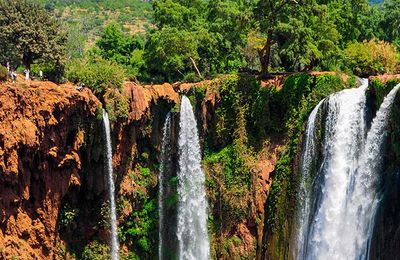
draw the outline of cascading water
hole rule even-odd
[[[306,259],[354,259],[354,253],[349,246],[352,240],[348,234],[344,237],[342,231],[346,229],[346,218],[345,214],[349,188],[351,184],[351,177],[355,169],[359,152],[359,147],[363,146],[364,126],[365,126],[364,115],[366,99],[365,95],[365,91],[368,85],[366,80],[360,88],[344,90],[329,97],[328,102],[328,112],[326,124],[326,137],[324,151],[324,162],[320,173],[324,178],[322,186],[322,193],[320,197],[320,203],[310,227],[306,255]]]
[[[299,198],[299,205],[298,218],[303,221],[298,225],[297,230],[297,235],[295,239],[295,255],[303,255],[304,249],[304,243],[307,239],[307,233],[308,223],[310,212],[310,184],[311,172],[315,163],[316,152],[315,141],[316,126],[315,125],[318,113],[321,106],[324,101],[323,99],[313,110],[310,115],[308,119],[307,126],[305,134],[305,143],[304,150],[302,154],[300,166],[300,172],[302,173],[302,177],[300,185]]]
[[[356,253],[358,258],[368,258],[368,243],[372,236],[372,232],[375,215],[379,200],[379,194],[377,188],[379,185],[379,176],[382,170],[383,156],[383,148],[387,132],[388,121],[393,103],[400,85],[396,85],[384,99],[374,119],[368,132],[363,152],[359,160],[358,168],[354,180],[354,189],[349,202],[348,211],[348,216],[349,226],[353,228],[353,232],[357,235],[355,236],[356,246]]]
[[[161,161],[159,179],[159,188],[158,199],[159,209],[158,207],[159,213],[159,259],[162,260],[166,254],[164,251],[164,240],[167,239],[165,232],[165,217],[164,206],[165,194],[164,189],[165,191],[166,171],[168,166],[168,162],[170,159],[171,149],[170,145],[171,141],[171,116],[168,112],[163,128],[163,136],[161,148]]]
[[[113,177],[112,154],[112,148],[110,130],[110,125],[107,112],[103,108],[103,121],[105,130],[106,144],[106,164],[108,176],[110,207],[111,234],[111,260],[119,260],[119,244],[117,234],[117,222],[116,209],[115,196],[114,194],[115,190],[115,186]]]
[[[178,192],[179,196],[178,209],[178,228],[177,232],[179,252],[179,259],[190,260],[201,260],[210,258],[210,246],[207,225],[207,202],[205,188],[205,176],[200,164],[201,160],[200,147],[196,121],[189,99],[184,95],[181,102],[180,115],[180,128],[178,144],[179,150]]]
[[[321,165],[316,171],[313,190],[302,183],[309,183],[310,171],[314,167],[317,155],[313,141],[315,137],[315,118],[321,103],[314,110],[310,116],[306,131],[304,149],[300,171],[303,177],[300,189],[300,196],[304,197],[300,202],[299,220],[294,250],[295,259],[367,259],[368,243],[371,233],[373,220],[378,202],[377,183],[382,161],[381,150],[384,143],[388,118],[392,104],[399,86],[395,87],[384,100],[372,123],[370,130],[366,133],[367,128],[365,118],[366,104],[365,91],[368,85],[368,80],[363,80],[361,87],[357,89],[344,90],[331,96],[325,101],[328,107],[324,130],[325,136],[323,147]]]

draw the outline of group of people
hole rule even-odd
[[[10,66],[10,62],[7,62],[7,65],[6,65],[8,73],[10,76],[10,77],[15,84],[17,77],[17,75],[16,70],[12,67]],[[25,75],[25,80],[27,80],[31,79],[30,72],[30,71],[27,67],[24,71]],[[40,69],[39,74],[39,79],[42,80],[43,80],[43,73]]]
[[[13,82],[15,83],[17,79],[17,75],[16,70],[12,67],[10,66],[10,62],[7,62],[7,65],[6,65],[8,73]],[[30,71],[27,67],[24,71],[25,75],[25,80],[27,80],[31,79],[30,75]],[[82,83],[80,85],[76,87],[77,92],[78,91],[82,91],[84,89],[85,85],[86,84]],[[39,74],[39,79],[42,80],[43,80],[43,73],[40,69]]]

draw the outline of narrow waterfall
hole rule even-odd
[[[162,260],[166,254],[164,251],[164,240],[168,239],[165,233],[165,214],[164,210],[165,198],[165,191],[166,171],[168,167],[168,162],[170,161],[171,147],[170,148],[171,142],[171,116],[168,112],[163,128],[163,133],[161,149],[161,163],[160,167],[159,180],[158,200],[159,208],[158,206],[159,216],[159,259]]]
[[[307,232],[309,223],[310,207],[310,196],[311,174],[315,164],[316,150],[315,144],[316,132],[316,128],[315,124],[319,110],[324,101],[323,99],[313,110],[310,115],[308,119],[307,126],[305,134],[304,147],[301,159],[300,166],[301,177],[300,188],[298,197],[299,201],[297,218],[300,220],[297,226],[295,241],[295,250],[294,255],[303,255],[305,242],[307,239]]]
[[[181,102],[179,127],[180,128],[178,144],[179,150],[178,192],[179,196],[178,209],[178,228],[177,233],[179,252],[179,259],[190,260],[203,260],[210,258],[210,246],[207,225],[207,208],[208,206],[205,189],[205,176],[200,164],[201,160],[200,146],[196,122],[192,107],[188,98],[184,95]]]
[[[388,120],[394,99],[400,85],[396,86],[385,98],[368,131],[365,119],[366,104],[365,91],[368,85],[368,80],[363,80],[361,87],[342,91],[332,95],[324,102],[327,106],[326,124],[321,126],[325,135],[322,145],[322,155],[320,166],[316,169],[316,161],[318,156],[314,142],[316,129],[315,122],[316,115],[320,109],[321,103],[314,109],[309,118],[307,126],[300,170],[302,177],[300,190],[299,215],[299,221],[295,236],[294,259],[368,259],[368,243],[371,236],[375,212],[379,201],[378,186],[382,163],[382,148],[384,144]],[[309,177],[312,169],[316,172],[314,180],[310,182]]]
[[[117,217],[116,213],[115,190],[115,186],[113,177],[112,154],[112,149],[110,129],[110,125],[107,112],[103,108],[103,121],[105,130],[106,144],[106,164],[108,176],[109,191],[110,207],[111,234],[111,260],[119,260],[119,245],[117,231]]]

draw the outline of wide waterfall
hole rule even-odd
[[[190,260],[194,259],[201,260],[210,258],[210,246],[207,225],[207,202],[205,188],[205,176],[200,164],[201,160],[200,146],[196,122],[192,107],[188,98],[183,95],[180,111],[180,128],[178,144],[179,150],[178,192],[179,196],[178,209],[178,228],[177,233],[179,249],[179,259]]]
[[[161,161],[159,179],[158,202],[159,208],[158,206],[159,216],[159,259],[162,260],[166,254],[164,247],[164,241],[168,240],[166,229],[165,212],[164,207],[166,195],[164,190],[165,190],[168,165],[171,159],[171,116],[168,112],[163,128],[163,136],[161,148]]]
[[[300,170],[302,177],[300,185],[299,222],[297,226],[293,251],[295,259],[368,259],[368,244],[372,231],[374,217],[379,198],[378,182],[382,164],[382,148],[384,144],[387,124],[393,102],[399,86],[397,86],[386,96],[368,131],[366,120],[366,99],[365,92],[368,86],[368,80],[362,80],[362,85],[356,89],[347,89],[332,95],[318,105],[311,114],[308,121]],[[322,108],[321,104],[325,105],[327,109],[325,123],[321,126],[324,135],[320,165],[317,165],[318,153],[315,142],[317,127],[315,123],[318,112]],[[312,170],[316,174],[311,174]]]
[[[103,108],[103,121],[105,130],[106,144],[106,162],[105,162],[108,175],[109,192],[110,206],[110,211],[111,233],[111,260],[115,260],[119,259],[119,244],[117,230],[117,217],[116,213],[115,190],[115,186],[113,176],[112,153],[112,149],[110,129],[110,125],[107,112]]]

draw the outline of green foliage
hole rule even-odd
[[[157,28],[150,33],[145,52],[145,56],[148,72],[152,80],[167,80],[172,81],[180,79],[193,80],[196,72],[194,62],[204,77],[225,72],[236,71],[245,63],[241,49],[245,46],[251,18],[251,7],[246,0],[235,1],[223,0],[206,2],[201,0],[193,1],[169,0],[156,0],[153,5],[155,20]],[[162,77],[158,79],[151,75],[159,75]]]
[[[120,66],[112,62],[101,59],[81,59],[75,60],[70,63],[67,68],[67,78],[71,81],[75,83],[83,83],[87,86],[93,91],[95,95],[101,98],[109,89],[121,89],[124,78],[124,69]]]
[[[383,42],[384,41],[371,40],[371,41],[359,43],[353,43],[348,46],[345,51],[346,55],[346,65],[357,75],[364,76],[381,74],[388,73],[393,73],[398,71],[399,61],[399,56],[395,49],[395,47],[389,43]]]
[[[28,68],[35,60],[40,59],[56,64],[63,63],[64,59],[66,38],[65,34],[62,30],[60,24],[35,2],[27,0],[0,0],[0,62],[11,61],[14,67],[22,63]]]
[[[8,77],[8,72],[7,68],[1,65],[0,66],[0,81],[6,81]]]
[[[383,19],[382,23],[384,30],[385,28],[386,36],[386,40],[393,41],[400,38],[400,30],[399,26],[400,22],[400,0],[385,0],[383,4]]]
[[[147,198],[144,198],[143,204],[142,208],[133,212],[129,220],[124,223],[124,226],[121,227],[120,239],[127,243],[132,243],[135,248],[137,248],[137,254],[145,256],[149,256],[151,252],[151,248],[154,248],[155,244],[155,239],[157,232],[157,203],[156,199],[151,200],[147,200]]]
[[[39,71],[43,71],[43,78],[54,82],[61,83],[65,82],[65,66],[61,64],[47,63],[39,59],[38,63],[35,63],[31,65],[31,71],[30,69],[31,74],[37,78],[39,77]]]
[[[110,252],[109,254],[110,249],[108,245],[106,244],[101,243],[95,240],[86,245],[82,253],[82,259],[85,260],[105,260],[110,259]]]
[[[104,98],[106,102],[106,109],[109,115],[110,122],[111,121],[122,120],[127,118],[129,113],[129,98],[124,89],[115,88],[111,88],[105,91],[107,92],[104,94]]]
[[[79,213],[79,210],[76,208],[72,208],[69,204],[65,204],[60,210],[59,213],[58,222],[60,226],[60,228],[65,229],[67,229],[72,226],[71,225],[75,223],[76,220]]]
[[[375,109],[379,109],[379,108],[382,103],[384,99],[393,87],[400,83],[400,80],[390,80],[386,83],[382,83],[379,79],[372,79],[374,80],[370,81],[368,92],[367,92],[369,97],[373,97],[372,98],[375,102]]]
[[[144,64],[143,58],[142,57],[143,53],[144,43],[142,39],[138,36],[129,36],[124,34],[121,30],[120,26],[114,22],[105,27],[100,38],[96,43],[96,45],[99,49],[99,55],[104,59],[108,60],[113,61],[126,67],[130,77],[134,78],[138,76]]]

